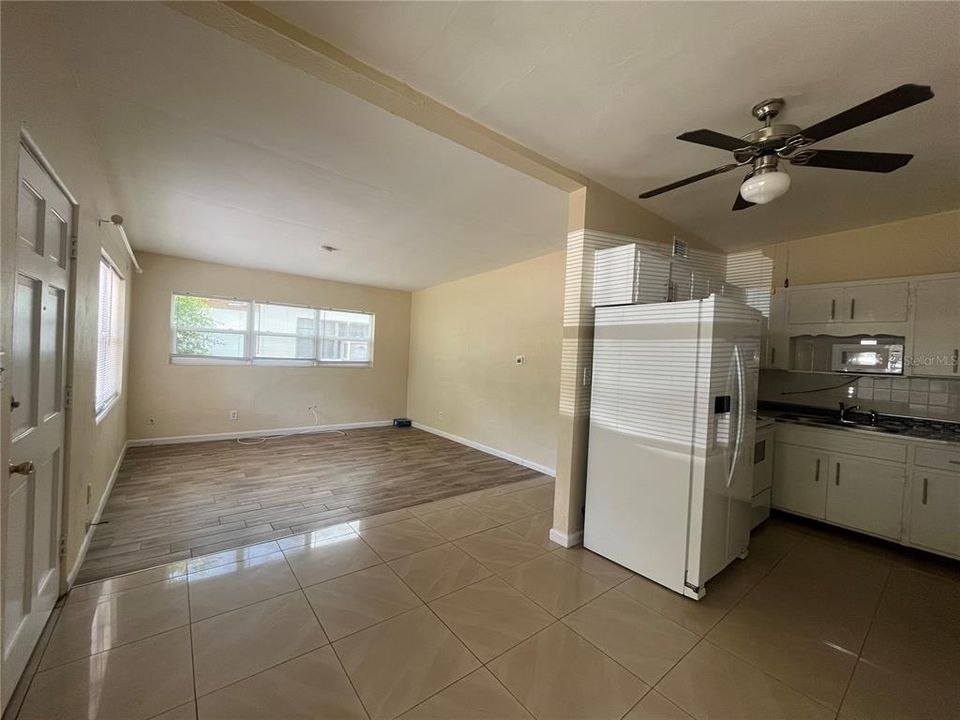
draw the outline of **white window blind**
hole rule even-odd
[[[207,362],[302,365],[371,365],[373,359],[374,315],[368,312],[298,306],[243,300],[175,294],[173,298],[172,321],[172,361],[177,362]]]
[[[101,257],[99,269],[98,337],[95,396],[95,413],[98,417],[104,414],[120,394],[122,379],[124,303],[124,281],[107,257]]]

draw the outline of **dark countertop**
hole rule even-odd
[[[960,423],[898,416],[879,415],[876,422],[872,422],[871,414],[857,411],[847,412],[847,418],[853,422],[840,424],[838,410],[785,403],[759,402],[758,409],[761,416],[771,417],[779,421],[837,430],[859,430],[889,437],[950,443],[960,445]]]

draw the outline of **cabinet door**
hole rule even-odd
[[[753,486],[752,492],[754,496],[772,486],[773,474],[774,433],[772,428],[766,428],[756,432],[754,449]]]
[[[960,300],[960,279],[920,281],[915,286],[914,343],[912,356],[908,365],[908,372],[913,375],[960,377]]]
[[[829,323],[842,319],[842,288],[834,287],[825,288],[791,288],[789,294],[787,317],[789,324]]]
[[[909,539],[912,544],[938,551],[960,556],[960,473],[941,472],[917,468],[914,472],[911,491],[911,507]]]
[[[905,479],[905,467],[901,465],[891,465],[844,456],[831,455],[826,510],[826,520],[851,528],[862,530],[898,541],[901,537],[903,498]]]
[[[761,368],[778,369],[788,369],[789,339],[786,332],[786,304],[787,292],[781,289],[771,295],[770,302],[769,319],[766,319],[762,331],[762,343]]]
[[[826,496],[827,492],[825,477],[828,461],[827,455],[811,448],[777,443],[774,464],[774,474],[772,503],[774,507],[820,519],[825,518]]]
[[[910,285],[904,282],[899,283],[883,283],[879,285],[858,285],[844,289],[843,311],[837,315],[847,322],[907,322],[907,297]]]

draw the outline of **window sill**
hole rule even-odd
[[[325,361],[272,359],[246,359],[214,358],[195,356],[186,356],[170,355],[170,363],[176,365],[237,366],[295,367],[313,368],[318,367],[361,368],[373,368],[373,362]]]
[[[120,394],[118,393],[111,398],[95,415],[95,424],[98,425],[103,421],[120,399]]]

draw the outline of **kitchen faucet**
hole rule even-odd
[[[860,409],[860,405],[856,405],[849,407],[845,406],[844,402],[839,402],[839,419],[840,423],[845,424],[855,424],[855,422],[847,419],[846,415],[850,412]]]

